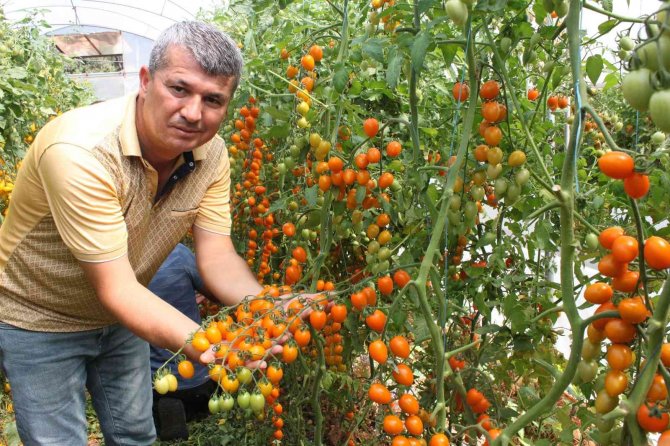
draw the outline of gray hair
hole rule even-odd
[[[155,42],[150,55],[149,70],[152,74],[168,65],[167,51],[171,45],[178,45],[187,49],[206,73],[217,76],[233,77],[237,86],[242,71],[243,61],[241,53],[234,40],[227,34],[221,31],[212,25],[201,22],[188,21],[175,23],[161,33]]]

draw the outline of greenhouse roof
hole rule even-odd
[[[227,5],[226,0],[144,0],[140,2],[133,0],[7,0],[0,3],[9,22],[16,22],[33,15],[36,11],[40,11],[40,17],[50,25],[52,29],[45,29],[45,32],[54,32],[60,28],[76,26],[97,27],[119,30],[139,35],[154,40],[162,30],[166,28],[176,21],[193,20],[201,9],[211,9]]]

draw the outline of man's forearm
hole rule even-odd
[[[247,296],[253,296],[258,294],[262,290],[262,286],[258,282],[246,263],[240,256],[235,253],[228,252],[215,255],[216,257],[198,264],[199,271],[206,287],[217,300],[225,305],[234,305],[240,302]]]

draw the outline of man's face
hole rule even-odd
[[[140,69],[140,88],[138,105],[137,130],[140,143],[145,154],[156,160],[170,160],[207,142],[214,137],[222,121],[226,117],[227,107],[233,93],[234,78],[207,74],[196,61],[189,51],[182,47],[174,45],[168,49],[168,64],[151,75],[147,67]]]

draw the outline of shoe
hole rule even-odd
[[[187,440],[189,435],[186,421],[184,405],[182,401],[178,399],[167,397],[163,397],[158,400],[156,414],[156,423],[157,433],[160,440],[169,440],[182,439]]]

